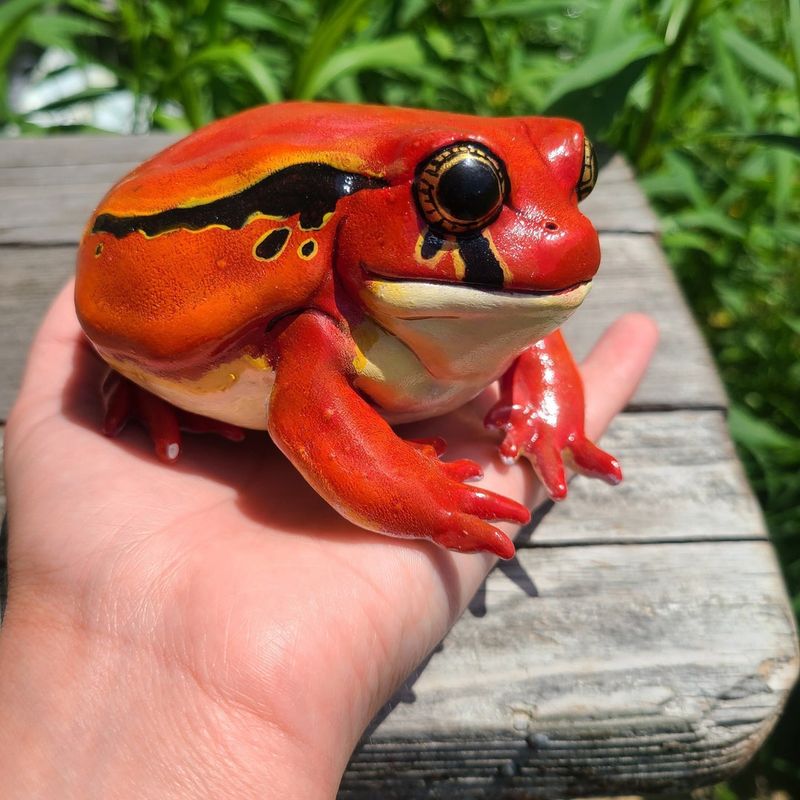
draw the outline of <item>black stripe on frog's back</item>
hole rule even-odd
[[[334,210],[339,199],[365,189],[379,189],[388,185],[386,181],[375,177],[342,171],[323,163],[304,163],[282,169],[240,192],[196,206],[175,208],[149,215],[123,216],[100,214],[95,220],[92,232],[106,232],[120,238],[137,231],[151,237],[176,229],[198,230],[213,225],[218,225],[231,229],[241,229],[251,215],[259,212],[267,216],[286,218],[300,213],[300,228],[314,229],[322,226],[326,214]]]

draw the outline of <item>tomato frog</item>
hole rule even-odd
[[[527,522],[530,513],[523,505],[464,481],[480,477],[481,469],[470,460],[442,461],[443,441],[403,441],[389,425],[440,415],[466,403],[498,379],[500,396],[485,425],[503,432],[499,455],[509,462],[525,455],[554,499],[566,495],[565,455],[579,472],[615,483],[622,479],[617,461],[585,438],[583,390],[579,374],[558,328],[585,298],[601,260],[597,233],[577,205],[595,185],[597,159],[579,124],[567,120],[536,117],[493,119],[430,111],[340,104],[295,102],[259,107],[206,126],[140,165],[109,191],[89,220],[78,254],[76,303],[79,320],[96,350],[111,368],[103,387],[106,435],[117,435],[130,417],[147,426],[161,460],[173,462],[181,449],[180,430],[209,431],[239,440],[245,428],[265,430],[316,491],[355,525],[391,536],[425,538],[452,550],[513,556],[514,544],[492,521]]]

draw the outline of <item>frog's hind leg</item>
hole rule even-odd
[[[132,382],[112,369],[108,373],[103,382],[101,392],[105,414],[102,430],[105,435],[115,437],[121,432],[129,421],[134,420],[142,424],[148,432],[153,442],[155,452],[159,459],[167,463],[173,463],[179,456],[182,444],[181,431],[196,433],[214,433],[232,441],[241,441],[244,437],[244,431],[235,425],[208,418],[179,409]]]

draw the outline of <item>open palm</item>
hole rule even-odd
[[[98,387],[104,369],[80,335],[68,286],[56,301],[34,343],[24,384],[8,425],[6,455],[10,537],[10,585],[7,630],[43,616],[58,634],[81,639],[85,652],[106,662],[105,677],[86,689],[94,714],[115,718],[115,757],[108,756],[103,787],[113,786],[114,759],[131,772],[140,761],[150,766],[135,784],[140,797],[188,796],[192,770],[182,762],[205,752],[211,760],[240,763],[241,788],[217,765],[218,797],[248,796],[244,788],[280,784],[280,765],[306,753],[315,756],[292,786],[298,797],[332,797],[350,752],[374,713],[452,625],[494,561],[486,555],[456,555],[426,543],[391,539],[360,530],[341,518],[314,493],[263,432],[250,432],[241,445],[212,437],[188,437],[179,463],[168,468],[154,458],[144,432],[132,427],[115,441],[101,437]],[[630,396],[649,358],[656,338],[650,321],[630,315],[609,331],[584,366],[590,435],[597,436]],[[446,458],[471,457],[485,468],[484,486],[529,504],[535,500],[536,484],[527,466],[502,467],[496,455],[497,442],[480,423],[493,398],[490,393],[455,413],[403,431],[405,436],[443,435],[451,447]],[[171,738],[186,742],[195,755],[188,758]]]

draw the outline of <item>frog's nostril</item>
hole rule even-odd
[[[555,231],[559,230],[559,228],[558,224],[551,220],[545,223],[545,228],[550,231]]]

